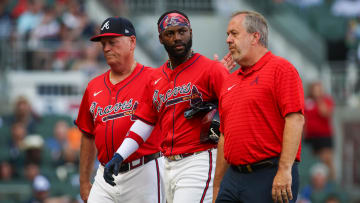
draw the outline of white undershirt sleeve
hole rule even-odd
[[[138,119],[134,122],[129,131],[129,132],[120,147],[117,149],[116,153],[119,153],[124,159],[124,160],[130,156],[132,154],[140,147],[137,141],[131,137],[132,135],[137,134],[134,136],[140,136],[144,143],[147,139],[148,139],[154,127],[154,126],[148,124]]]

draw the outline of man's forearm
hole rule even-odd
[[[304,116],[300,113],[290,113],[292,114],[288,114],[285,118],[285,124],[283,136],[282,150],[279,163],[279,170],[285,169],[291,169],[291,168],[296,157],[301,139],[303,129],[304,121]]]
[[[96,148],[94,138],[91,137],[83,134],[81,139],[80,156],[80,164],[79,168],[80,178],[80,183],[83,183],[90,182],[90,178],[93,166],[95,161],[96,155]]]
[[[224,138],[223,134],[221,134],[219,140],[217,148],[217,157],[216,164],[215,175],[213,183],[213,202],[214,202],[216,198],[219,191],[220,185],[221,182],[225,173],[229,166],[229,165],[225,159],[224,156]]]

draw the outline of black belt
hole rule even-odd
[[[160,157],[162,153],[158,152],[153,154],[147,155],[146,155],[140,158],[135,160],[128,163],[123,163],[120,168],[119,172],[122,173],[124,173],[136,168],[145,164],[155,159]]]
[[[186,153],[174,155],[168,156],[165,157],[170,161],[177,161],[182,159],[196,154],[199,154],[204,151],[198,151],[200,152]]]
[[[278,157],[274,158],[268,159],[251,164],[243,165],[231,165],[235,170],[241,173],[251,173],[260,169],[274,167],[278,165],[279,158]]]

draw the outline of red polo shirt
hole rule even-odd
[[[285,124],[285,117],[288,113],[297,112],[304,113],[304,97],[302,83],[297,70],[286,60],[280,57],[274,55],[269,51],[253,66],[245,72],[241,69],[233,73],[224,83],[221,93],[219,107],[220,107],[221,131],[225,135],[224,154],[225,158],[229,163],[234,165],[255,163],[268,158],[279,157],[281,152],[282,146],[283,132]],[[300,146],[295,160],[300,160]]]

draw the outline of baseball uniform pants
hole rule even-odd
[[[217,149],[211,149],[202,152],[182,159],[177,161],[171,161],[165,158],[165,187],[166,193],[167,203],[212,203],[213,184],[213,180],[215,171]]]
[[[90,194],[88,199],[88,203],[160,203],[166,203],[164,188],[163,169],[164,171],[164,159],[162,156],[143,165],[124,173],[119,173],[118,176],[114,176],[115,181],[116,185],[114,187],[107,183],[105,181],[103,177],[104,168],[101,164],[97,171],[93,185],[91,189]]]

